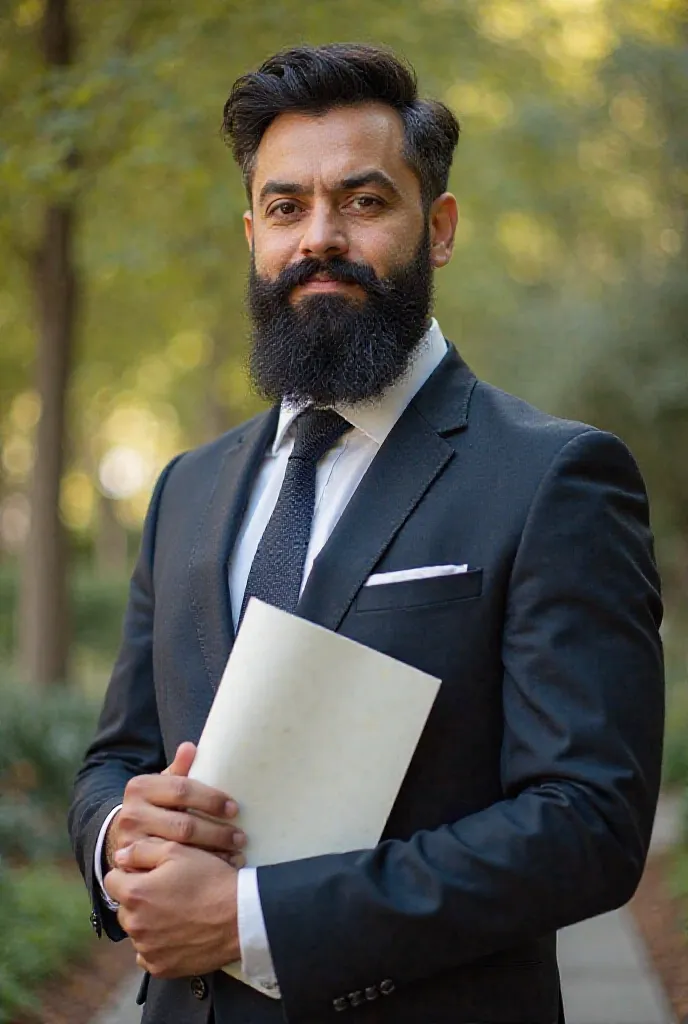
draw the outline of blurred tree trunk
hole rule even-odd
[[[31,492],[31,525],[23,562],[19,653],[21,669],[30,680],[46,684],[64,680],[67,676],[68,640],[66,539],[59,511],[60,485],[64,466],[66,393],[71,363],[75,327],[77,286],[74,258],[75,209],[72,200],[48,203],[44,215],[41,240],[33,259],[33,281],[37,318],[36,386],[41,400],[41,414],[36,435],[36,451]],[[69,0],[46,0],[42,27],[44,60],[48,68],[68,66],[72,59],[72,31],[69,18]],[[72,155],[68,162],[72,166],[77,159]]]

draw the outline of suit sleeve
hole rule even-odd
[[[659,632],[661,605],[644,484],[626,447],[614,436],[591,429],[573,438],[560,450],[539,484],[525,521],[508,588],[503,637],[503,799],[480,812],[433,830],[419,831],[407,841],[387,840],[375,848],[259,868],[258,880],[271,951],[288,1021],[326,1018],[346,994],[390,979],[397,986],[389,1000],[403,1000],[404,986],[620,906],[630,898],[639,882],[647,853],[659,787],[664,713],[663,659]]]
[[[140,551],[131,581],[120,649],[108,686],[95,737],[85,755],[84,762],[76,777],[68,820],[68,826],[75,855],[90,895],[92,906],[91,921],[99,936],[103,928],[110,938],[117,941],[125,937],[114,912],[106,906],[96,878],[94,856],[101,828],[108,815],[122,800],[126,784],[135,775],[161,772],[166,765],[159,725],[153,678],[152,649],[154,605],[153,566],[156,528],[164,485],[176,459],[165,468],[156,485],[145,521]]]

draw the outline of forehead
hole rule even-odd
[[[402,190],[419,191],[416,175],[403,157],[404,134],[402,120],[398,113],[385,104],[367,103],[336,108],[321,115],[291,112],[280,115],[273,121],[263,136],[257,152],[252,184],[253,195],[259,194],[262,185],[268,178],[300,183],[307,186],[334,187],[337,182],[362,170],[380,169],[386,172]]]

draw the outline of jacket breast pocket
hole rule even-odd
[[[481,595],[483,569],[473,569],[463,573],[361,587],[355,605],[356,611],[378,611],[419,607],[434,605],[477,598]]]

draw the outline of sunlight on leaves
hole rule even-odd
[[[19,393],[14,399],[10,409],[9,420],[21,432],[28,434],[37,426],[41,413],[41,404],[40,397],[34,390]]]
[[[470,117],[481,118],[494,126],[504,123],[514,111],[514,105],[512,99],[504,92],[495,91],[481,84],[472,82],[458,82],[451,86],[445,94],[445,101],[454,109],[458,111],[460,117]]]
[[[212,354],[212,342],[208,335],[199,331],[185,331],[175,336],[168,347],[167,355],[171,363],[178,369],[182,371],[191,371],[207,364]]]
[[[655,208],[655,203],[646,181],[637,176],[629,176],[610,185],[604,191],[604,196],[607,207],[613,216],[628,219],[647,219],[653,215]]]
[[[60,511],[66,525],[71,529],[78,531],[85,531],[91,526],[95,507],[95,494],[92,478],[84,472],[75,470],[66,474],[62,482],[60,497]]]
[[[44,0],[23,0],[16,8],[14,16],[15,22],[19,28],[24,29],[32,28],[37,25],[43,16],[44,6]]]
[[[533,283],[539,280],[551,270],[559,257],[559,247],[555,233],[549,228],[532,216],[521,211],[512,211],[503,215],[499,220],[497,226],[497,238],[510,257],[509,272],[514,279],[523,283]]]
[[[531,32],[537,12],[530,3],[516,3],[511,0],[496,0],[496,2],[484,3],[478,9],[478,25],[481,32],[487,37],[496,41],[514,41],[522,38]]]

